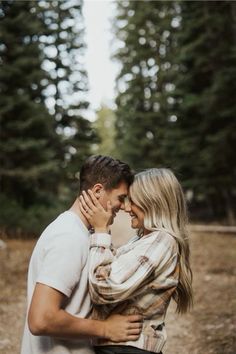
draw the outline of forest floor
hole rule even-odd
[[[191,233],[192,264],[194,279],[194,309],[187,315],[176,315],[173,303],[168,312],[166,324],[168,333],[168,340],[162,354],[236,354],[236,269],[235,265],[236,253],[236,235],[205,233]],[[34,240],[6,240],[7,249],[0,249],[0,354],[18,354],[20,345],[25,313],[26,280],[26,276],[29,259],[35,242]],[[122,243],[123,238],[119,237],[119,241],[114,243]],[[121,230],[118,226],[118,236]],[[123,235],[124,228],[121,227]]]

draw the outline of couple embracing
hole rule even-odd
[[[29,265],[27,297],[28,301],[27,316],[23,337],[21,353],[26,354],[113,354],[125,353],[136,354],[160,353],[166,341],[165,316],[169,304],[172,297],[176,302],[178,311],[183,313],[187,311],[192,303],[191,271],[189,261],[189,251],[188,234],[186,228],[187,217],[184,196],[179,182],[170,170],[153,168],[134,175],[126,163],[107,156],[98,155],[87,158],[80,171],[80,189],[79,194],[71,208],[58,216],[43,232],[34,249]],[[121,209],[129,213],[131,217],[131,227],[137,229],[137,234],[125,245],[114,251],[112,245],[112,236],[109,229],[116,214]]]

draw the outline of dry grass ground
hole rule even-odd
[[[191,234],[192,261],[194,278],[195,306],[191,313],[183,316],[176,315],[173,303],[167,317],[168,341],[163,354],[236,354],[236,348],[236,273],[235,263],[236,255],[236,237],[232,235],[214,234],[204,234]],[[7,249],[0,251],[0,269],[1,273],[0,282],[0,354],[18,354],[24,319],[26,284],[26,275],[29,258],[35,241],[9,240],[7,244]],[[121,233],[116,231],[116,243],[121,243],[120,235],[124,232],[123,228]]]

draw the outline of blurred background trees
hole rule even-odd
[[[59,141],[53,126],[54,122],[45,105],[42,81],[47,78],[47,73],[42,70],[43,54],[39,47],[40,43],[39,39],[44,30],[44,25],[38,15],[36,7],[32,7],[32,2],[22,2],[2,1],[0,11],[0,94],[1,98],[0,109],[0,120],[1,124],[0,137],[1,150],[0,154],[1,168],[0,172],[1,194],[1,224],[13,229],[16,224],[18,228],[25,227],[28,223],[32,225],[37,219],[33,209],[37,204],[38,214],[41,214],[41,205],[50,205],[52,199],[57,193],[57,186],[54,182],[60,174],[54,146]]]
[[[84,118],[84,113],[87,109],[89,105],[87,101],[86,96],[88,89],[88,79],[84,64],[86,46],[84,40],[85,27],[82,12],[82,1],[72,0],[42,1],[38,2],[39,8],[39,12],[45,26],[45,35],[40,37],[41,43],[41,47],[45,56],[43,66],[45,70],[49,75],[49,79],[46,83],[45,93],[50,113],[54,116],[54,128],[61,139],[61,145],[57,149],[58,156],[62,163],[61,167],[65,174],[65,182],[72,181],[84,158],[91,154],[90,144],[96,141],[96,135],[89,121]]]
[[[96,113],[96,119],[93,125],[98,137],[98,144],[94,145],[94,153],[96,154],[109,155],[119,159],[120,156],[119,152],[116,148],[115,144],[116,130],[115,128],[116,116],[113,110],[108,107],[103,103],[101,107]]]
[[[235,79],[236,75],[235,28],[235,6],[234,2],[224,1],[213,4],[207,1],[200,6],[195,2],[181,2],[181,22],[176,36],[178,46],[173,63],[179,68],[174,78],[175,89],[174,96],[176,103],[173,107],[177,119],[174,125],[173,136],[168,138],[168,143],[172,143],[170,163],[175,164],[177,170],[181,172],[186,187],[194,192],[192,202],[201,206],[202,211],[209,213],[209,217],[221,218],[223,214],[231,224],[235,218],[236,166],[233,150],[236,146],[236,136],[235,132],[236,124],[235,116],[236,104],[234,97],[236,90]],[[174,148],[177,141],[178,149]]]
[[[0,115],[1,129],[0,176],[1,192],[0,196],[2,208],[0,222],[6,232],[14,230],[38,233],[41,224],[45,224],[64,207],[66,202],[71,201],[75,174],[79,169],[82,160],[91,153],[91,143],[97,139],[89,121],[83,117],[83,112],[88,106],[85,95],[87,89],[87,77],[83,64],[83,58],[85,47],[83,40],[83,34],[84,28],[80,1],[9,1],[0,1]]]
[[[46,1],[22,1],[6,0],[0,2],[0,198],[1,207],[0,225],[5,232],[37,234],[60,210],[69,205],[77,191],[76,176],[82,161],[92,153],[109,154],[126,160],[136,171],[155,166],[164,166],[172,168],[183,183],[189,201],[193,219],[235,223],[236,213],[236,164],[234,156],[236,149],[235,91],[236,87],[236,4],[232,1],[127,1],[117,2],[114,20],[114,39],[117,43],[114,58],[119,62],[121,69],[116,82],[117,87],[116,110],[102,105],[93,124],[87,119],[89,108],[87,99],[88,79],[84,64],[86,47],[84,38],[85,28],[82,10],[83,2],[78,0]]]
[[[116,100],[117,108],[117,120],[116,124],[117,130],[117,147],[123,157],[138,170],[152,166],[162,165],[166,164],[164,149],[166,142],[166,135],[172,124],[169,114],[169,107],[173,101],[172,92],[173,84],[169,74],[171,63],[171,51],[173,46],[171,32],[175,30],[171,25],[178,9],[172,2],[158,1],[145,3],[136,1],[118,2],[118,9],[117,20],[115,24],[117,37],[121,42],[120,47],[115,56],[123,66],[117,79],[118,96]]]
[[[204,219],[225,218],[231,224],[235,222],[236,212],[236,161],[234,157],[236,146],[236,103],[235,99],[236,85],[236,56],[235,45],[236,7],[233,1],[205,1],[200,4],[196,1],[157,1],[144,2],[127,1],[119,3],[116,25],[116,33],[123,46],[116,54],[116,58],[121,62],[122,68],[117,80],[118,95],[117,100],[117,143],[122,157],[138,170],[152,166],[166,166],[172,168],[177,173],[183,184],[191,202],[191,208],[195,215]]]

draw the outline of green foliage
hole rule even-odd
[[[176,30],[172,25],[173,17],[177,14],[178,10],[174,3],[162,1],[154,2],[137,2],[129,1],[127,2],[119,2],[117,6],[118,10],[116,33],[122,44],[115,57],[122,63],[122,68],[117,80],[117,84],[119,92],[116,102],[118,107],[117,112],[117,146],[123,158],[130,162],[137,170],[162,164],[165,160],[162,152],[166,137],[166,132],[172,124],[168,118],[169,101],[171,96],[171,78],[169,77],[170,63],[170,53],[172,44],[171,33]]]
[[[43,2],[39,2],[39,6],[46,28],[47,35],[40,38],[45,55],[44,66],[49,73],[49,77],[46,90],[47,96],[47,100],[50,112],[55,116],[54,126],[61,140],[61,144],[57,148],[58,157],[61,161],[61,172],[64,173],[65,182],[70,184],[73,179],[75,174],[79,169],[84,158],[91,154],[91,144],[96,141],[96,135],[89,121],[84,118],[84,112],[88,107],[88,103],[85,98],[88,87],[87,73],[83,66],[85,49],[84,36],[84,21],[82,11],[82,0],[59,0],[61,1]]]
[[[176,105],[172,108],[178,118],[173,126],[173,130],[170,132],[168,141],[169,149],[169,158],[184,177],[184,183],[186,187],[192,190],[196,201],[204,195],[205,203],[209,205],[215,216],[219,217],[226,214],[229,223],[233,223],[236,214],[234,206],[236,191],[236,165],[234,154],[236,147],[236,123],[235,119],[236,103],[233,94],[236,90],[235,18],[233,14],[235,3],[220,1],[214,3],[206,1],[201,6],[196,2],[181,2],[181,23],[176,38],[178,45],[173,62],[180,69],[173,75],[176,88],[174,95]]]
[[[1,1],[0,6],[0,35],[1,39],[0,56],[0,93],[1,97],[0,114],[1,129],[0,134],[0,167],[1,191],[25,207],[46,195],[56,191],[54,180],[58,175],[58,169],[55,151],[50,144],[58,139],[53,128],[53,118],[49,114],[44,103],[41,81],[45,78],[46,74],[41,67],[43,58],[39,46],[39,34],[44,30],[36,11],[31,12],[32,6],[31,2],[23,2]]]
[[[0,227],[2,233],[9,237],[37,237],[42,231],[63,209],[64,205],[61,203],[52,200],[48,206],[45,202],[41,204],[40,203],[34,204],[27,208],[24,208],[17,200],[13,199],[9,199],[9,197],[3,194],[0,194],[0,203],[2,207],[0,215]]]
[[[117,82],[118,91],[117,104],[117,144],[123,158],[129,161],[137,170],[160,165],[170,167],[177,173],[186,188],[192,196],[192,205],[199,206],[216,218],[227,218],[229,223],[235,222],[236,174],[236,165],[234,154],[236,147],[236,103],[234,96],[236,85],[236,62],[235,39],[236,7],[234,2],[228,1],[175,1],[141,2],[127,1],[117,3],[118,12],[116,27],[116,34],[121,43],[116,55],[122,66]]]
[[[83,67],[82,58],[84,53],[83,32],[83,22],[80,1],[14,1],[0,1],[0,94],[1,98],[0,109],[0,183],[2,199],[2,214],[0,222],[0,227],[13,231],[19,229],[21,233],[36,233],[61,207],[62,199],[64,206],[68,200],[72,201],[72,181],[74,187],[75,173],[79,170],[82,160],[90,154],[90,145],[96,137],[90,123],[83,116],[88,104],[84,98],[87,90],[87,77]]]

